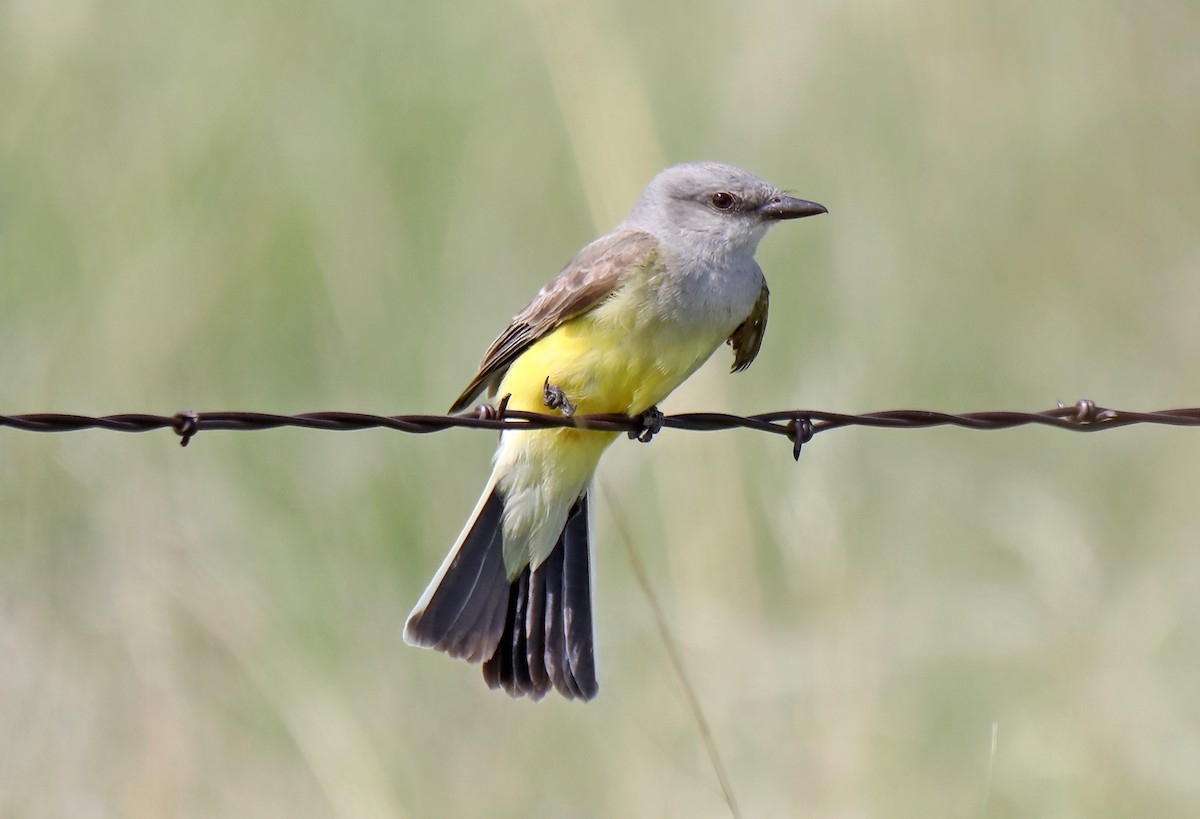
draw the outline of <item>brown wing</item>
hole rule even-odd
[[[466,409],[483,391],[496,389],[508,368],[525,349],[562,323],[585,312],[618,288],[631,271],[652,263],[657,252],[657,241],[649,235],[638,231],[621,231],[600,238],[581,250],[514,318],[487,351],[476,375],[450,409],[451,414]]]
[[[767,322],[769,302],[769,290],[764,280],[760,294],[748,318],[734,330],[727,342],[734,348],[734,361],[731,372],[739,372],[749,367],[759,352],[765,332]]]

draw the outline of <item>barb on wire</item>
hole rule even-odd
[[[602,414],[563,416],[508,410],[504,399],[497,407],[482,405],[474,412],[457,415],[407,415],[385,416],[346,412],[318,412],[290,415],[249,412],[206,412],[182,411],[170,416],[134,413],[98,417],[55,413],[0,415],[0,426],[31,432],[66,432],[93,428],[132,433],[171,428],[184,446],[200,431],[221,430],[254,431],[290,427],[336,431],[349,431],[382,428],[411,433],[433,433],[453,428],[516,429],[575,428],[626,433],[641,440],[648,440],[659,427],[693,431],[717,431],[741,428],[781,435],[792,441],[794,457],[798,459],[802,448],[819,432],[851,426],[904,429],[953,426],[977,430],[1007,429],[1030,425],[1089,432],[1141,424],[1200,427],[1200,408],[1170,409],[1151,412],[1139,412],[1102,408],[1086,398],[1071,405],[1059,404],[1054,409],[1035,413],[993,411],[953,414],[924,410],[891,410],[857,415],[800,409],[741,416],[719,413],[685,413],[663,416],[655,410],[634,418],[619,414]]]

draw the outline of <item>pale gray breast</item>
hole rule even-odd
[[[683,323],[691,323],[725,337],[749,316],[764,286],[764,278],[760,268],[753,258],[742,258],[723,266],[700,262],[684,267],[673,277],[673,286],[664,289],[663,296],[667,303],[663,306]]]

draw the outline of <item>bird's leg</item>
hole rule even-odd
[[[568,399],[564,391],[556,385],[551,384],[547,376],[544,386],[543,393],[543,402],[550,410],[559,410],[564,417],[570,417],[575,413],[576,409],[575,405]]]
[[[663,427],[665,416],[655,405],[633,418],[639,425],[639,430],[632,430],[627,433],[628,437],[647,444]]]

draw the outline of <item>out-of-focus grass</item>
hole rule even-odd
[[[1200,393],[1200,181],[1200,11],[1191,2],[1008,4],[873,3],[613,4],[511,3],[176,4],[10,0],[0,14],[0,412],[202,409],[440,411],[463,385],[492,335],[574,250],[621,215],[659,164],[698,157],[734,162],[830,206],[831,216],[778,228],[759,253],[774,292],[770,334],[752,371],[732,378],[721,353],[665,409],[1038,408],[1083,396],[1132,409],[1195,404]],[[1200,810],[1200,509],[1195,502],[1199,438],[1184,430],[1133,429],[1108,434],[844,431],[820,437],[794,466],[781,443],[748,433],[664,434],[648,448],[619,442],[600,470],[620,508],[597,508],[597,612],[603,695],[591,705],[512,702],[485,689],[474,668],[401,645],[400,623],[475,500],[494,440],[485,434],[204,433],[184,452],[170,436],[0,434],[0,814],[26,816],[720,816],[728,813],[610,523],[619,514],[638,539],[747,816],[1176,816]]]

